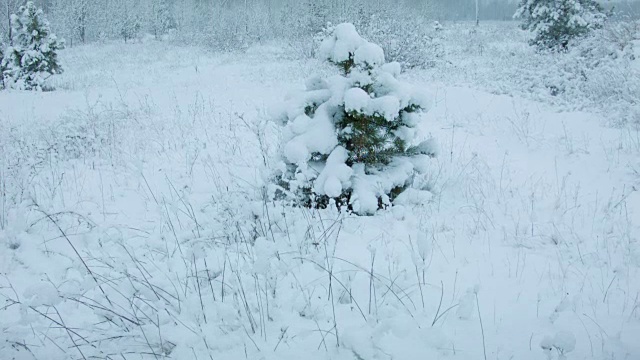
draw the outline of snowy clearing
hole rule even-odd
[[[292,59],[279,44],[252,47],[243,53],[222,55],[150,41],[139,44],[100,44],[73,48],[60,53],[68,72],[54,80],[58,91],[45,93],[0,92],[0,352],[2,359],[299,359],[537,359],[640,359],[640,131],[632,126],[610,127],[606,114],[570,111],[540,102],[423,80],[425,74],[409,71],[402,77],[432,94],[434,106],[426,115],[420,129],[438,139],[440,154],[431,170],[433,195],[430,199],[407,196],[403,204],[365,218],[335,211],[292,208],[265,199],[262,188],[272,167],[279,142],[277,126],[270,121],[272,111],[289,92],[301,90],[308,75],[333,71],[320,61]]]

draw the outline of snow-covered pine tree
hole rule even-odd
[[[325,79],[314,78],[307,81],[305,92],[288,100],[278,119],[284,123],[282,155],[283,163],[277,176],[276,194],[295,199],[304,206],[324,208],[334,201],[339,206],[345,206],[359,214],[370,214],[389,205],[409,187],[414,187],[411,196],[415,198],[425,190],[428,163],[436,153],[433,139],[417,142],[420,136],[417,128],[421,119],[420,113],[428,109],[428,98],[396,79],[401,70],[399,63],[386,63],[382,48],[363,39],[352,24],[344,23],[333,28],[320,46],[319,55],[339,67],[342,73]]]
[[[58,41],[56,35],[52,33],[48,22],[44,17],[42,10],[36,7],[32,1],[28,1],[25,5],[20,7],[18,15],[12,15],[12,45],[7,48],[5,56],[5,86],[25,90],[51,90],[45,86],[46,79],[55,74],[59,74],[63,71],[57,59],[57,51],[63,48],[63,41]]]
[[[519,7],[514,16],[523,20],[522,26],[523,30],[529,30],[534,33],[534,37],[529,43],[541,50],[566,51],[571,41],[587,34],[592,30],[602,27],[606,16],[601,5],[596,0],[521,0]]]

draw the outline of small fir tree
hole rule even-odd
[[[63,48],[63,41],[58,41],[57,37],[51,31],[48,21],[44,18],[42,10],[36,7],[33,2],[29,1],[19,9],[19,15],[12,15],[12,45],[7,48],[5,56],[4,82],[9,87],[27,90],[49,90],[45,85],[46,79],[55,74],[61,74],[63,70],[57,58],[57,52]]]
[[[346,206],[357,213],[370,214],[391,204],[398,195],[411,186],[424,190],[420,175],[425,169],[424,163],[436,154],[432,139],[417,144],[420,112],[427,110],[428,101],[409,86],[397,80],[400,70],[399,63],[386,63],[383,50],[377,45],[362,39],[352,24],[341,24],[330,30],[329,35],[321,44],[319,54],[339,68],[343,74],[324,79],[316,78],[307,81],[307,91],[287,101],[287,108],[280,117],[284,124],[283,165],[278,176],[278,192],[298,200],[303,206],[324,208],[333,201],[339,206]]]
[[[531,45],[536,46],[539,50],[566,51],[571,41],[584,36],[594,29],[601,28],[606,17],[601,5],[594,0],[521,0],[519,7],[514,17],[523,19],[521,27],[534,33],[534,38],[529,41]]]

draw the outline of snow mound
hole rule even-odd
[[[359,35],[354,25],[349,23],[343,23],[335,27],[331,36],[327,37],[320,45],[319,53],[321,57],[337,64],[340,64],[351,61],[357,66],[364,68],[374,68],[385,64],[385,55],[383,49],[378,45],[367,41]]]

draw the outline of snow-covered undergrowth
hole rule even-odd
[[[457,84],[486,90],[496,94],[518,95],[535,100],[577,110],[601,111],[610,115],[612,124],[640,123],[640,71],[637,45],[640,38],[640,23],[611,21],[580,44],[573,47],[569,54],[541,54],[526,43],[531,34],[518,28],[518,22],[484,22],[478,27],[471,23],[445,23],[441,31],[433,31],[432,67],[421,71],[420,78],[424,81],[436,81],[445,84]]]
[[[434,95],[434,105],[421,124],[440,141],[441,154],[431,170],[432,198],[381,211],[374,217],[359,217],[333,210],[306,210],[268,201],[262,189],[274,161],[280,135],[267,112],[289,93],[302,90],[306,76],[329,70],[315,60],[292,60],[274,46],[253,47],[244,54],[216,55],[193,49],[151,42],[131,45],[110,44],[68,49],[60,54],[68,71],[57,80],[58,91],[49,93],[2,92],[0,96],[0,352],[7,359],[300,359],[483,359],[634,359],[640,357],[640,254],[639,131],[629,128],[602,127],[612,119],[585,112],[566,112],[542,103],[460,87],[426,84],[423,73],[409,72],[403,76]]]

